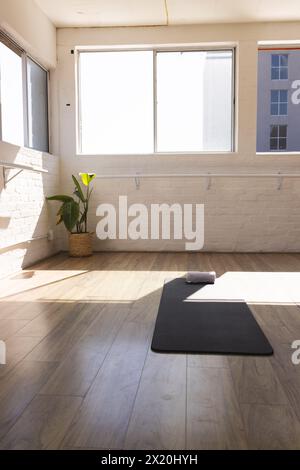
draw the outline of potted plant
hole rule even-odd
[[[95,174],[87,173],[80,173],[81,180],[86,189],[83,190],[80,183],[76,177],[72,174],[72,178],[75,185],[75,188],[73,193],[74,197],[66,195],[55,195],[45,199],[63,202],[57,213],[57,225],[63,222],[69,234],[69,250],[70,256],[75,257],[90,256],[92,253],[92,237],[93,233],[88,232],[88,215],[89,203],[92,191],[90,188],[91,181],[95,178]]]

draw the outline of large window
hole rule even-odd
[[[31,59],[20,49],[5,36],[0,33],[0,139],[9,143],[21,146],[25,146],[42,151],[49,152],[48,137],[48,92],[47,83],[48,79],[47,72],[39,65]]]
[[[79,122],[79,152],[85,154],[145,154],[171,152],[221,152],[232,151],[233,119],[233,50],[207,51],[146,51],[114,51],[110,52],[90,51],[80,51],[79,56],[79,94],[78,98]]]

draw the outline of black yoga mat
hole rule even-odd
[[[166,283],[163,289],[151,347],[154,352],[193,353],[251,355],[273,355],[273,350],[246,303],[242,301],[237,302],[219,301],[184,302],[188,297],[204,286],[203,284],[193,285],[187,284],[183,278],[179,278]]]

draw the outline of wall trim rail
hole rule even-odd
[[[300,173],[286,173],[281,171],[274,173],[245,173],[240,172],[224,173],[219,172],[213,173],[214,172],[191,173],[142,173],[118,174],[97,174],[95,178],[100,179],[134,179],[136,187],[136,189],[140,189],[140,179],[145,178],[206,178],[206,190],[210,189],[211,183],[212,178],[276,178],[278,183],[277,185],[277,189],[280,190],[282,186],[283,178],[300,178]]]

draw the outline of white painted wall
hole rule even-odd
[[[54,153],[61,155],[61,174],[64,192],[72,190],[71,175],[83,171],[94,171],[98,173],[159,172],[191,172],[212,171],[292,172],[300,170],[300,155],[256,155],[257,41],[276,40],[300,40],[300,23],[264,24],[207,25],[172,27],[60,29],[57,36],[58,52],[58,69],[51,75],[52,89],[52,106],[54,106],[53,137]],[[230,154],[168,155],[160,156],[76,156],[75,93],[75,69],[74,56],[69,51],[76,46],[87,45],[182,44],[212,43],[237,45],[237,128],[237,152]],[[211,190],[206,191],[204,179],[173,179],[142,180],[140,191],[135,190],[134,180],[96,180],[94,186],[94,192],[90,218],[90,230],[94,230],[98,219],[95,215],[97,205],[102,202],[116,203],[119,194],[127,195],[129,203],[138,202],[158,202],[205,203],[205,250],[226,251],[300,251],[300,180],[285,180],[281,191],[277,191],[277,181],[269,179],[218,179],[213,181]],[[95,250],[181,250],[185,247],[181,241],[95,241]]]
[[[43,65],[47,68],[52,68],[56,66],[56,29],[52,23],[44,13],[40,9],[37,5],[34,0],[0,0],[0,29],[6,32],[31,55]]]

